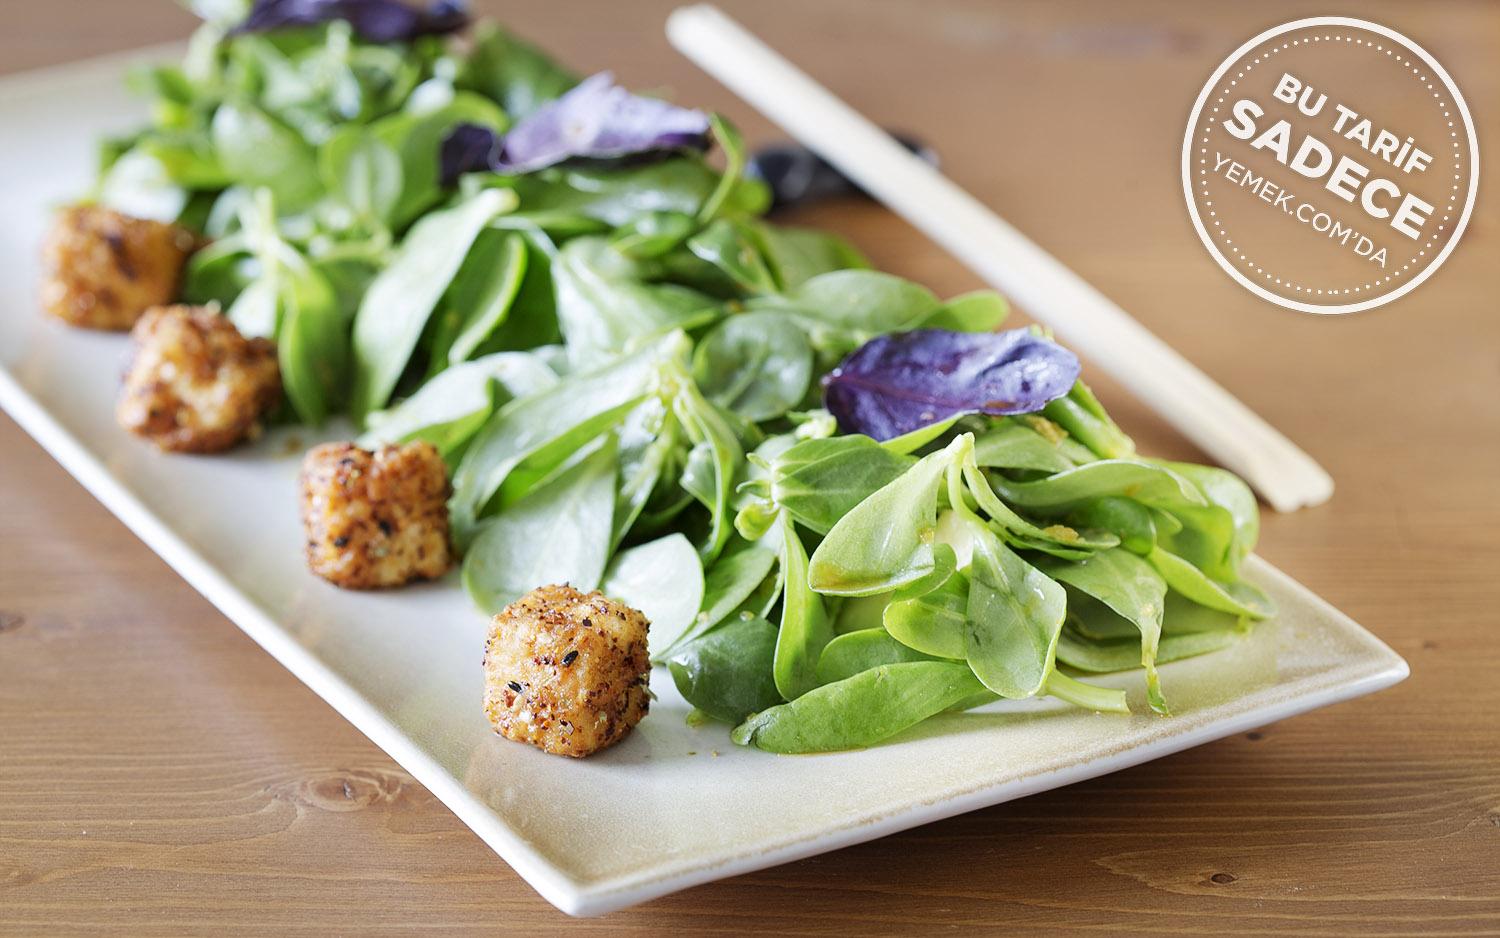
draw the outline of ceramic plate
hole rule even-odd
[[[269,434],[254,447],[218,458],[164,456],[125,435],[112,420],[112,403],[126,345],[124,336],[72,330],[37,312],[37,246],[52,206],[86,190],[98,135],[130,128],[142,115],[120,86],[124,60],[115,58],[0,81],[0,204],[7,209],[0,242],[0,404],[81,482],[210,601],[433,792],[548,900],[570,914],[598,914],[693,885],[856,843],[927,822],[1099,775],[1390,685],[1408,674],[1404,661],[1358,625],[1261,560],[1251,560],[1248,575],[1271,593],[1282,613],[1235,647],[1161,669],[1177,715],[1105,716],[1039,700],[944,716],[869,751],[812,756],[776,756],[733,746],[722,726],[688,727],[688,708],[659,669],[651,715],[624,744],[583,762],[558,758],[492,736],[481,712],[481,651],[486,625],[453,579],[384,595],[344,593],[314,578],[303,567],[295,490],[300,453],[322,438],[297,430]],[[1133,689],[1132,708],[1145,711],[1133,673],[1108,680]]]

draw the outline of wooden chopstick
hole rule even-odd
[[[667,36],[678,50],[959,259],[1110,374],[1223,465],[1239,473],[1274,509],[1285,512],[1325,502],[1333,492],[1333,479],[1312,458],[1084,280],[927,163],[908,152],[893,139],[713,5],[701,4],[677,8],[667,20]]]

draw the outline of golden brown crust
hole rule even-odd
[[[97,206],[75,205],[60,212],[42,248],[44,275],[41,291],[42,306],[51,314],[76,326],[119,331],[129,330],[147,309],[173,301],[184,263],[195,246],[195,236],[179,226],[133,217]]]
[[[486,688],[484,704],[487,716],[499,734],[513,740],[529,743],[553,754],[584,757],[622,740],[648,712],[650,664],[647,648],[648,622],[643,614],[596,591],[585,594],[564,584],[540,587],[512,603],[494,617],[484,659]]]
[[[212,309],[184,306],[155,307],[142,316],[132,331],[133,358],[124,378],[115,413],[121,426],[168,451],[205,453],[226,450],[256,432],[260,418],[278,402],[282,391],[275,345],[263,338],[245,339],[228,319]]]
[[[348,443],[328,443],[312,449],[304,459],[301,478],[301,505],[308,565],[314,573],[344,588],[367,589],[399,586],[415,580],[438,578],[451,564],[447,502],[450,491],[445,466],[436,448],[423,441],[399,446],[384,446],[373,452]]]

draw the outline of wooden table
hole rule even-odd
[[[1329,11],[1327,4],[1275,2],[1212,7],[1140,2],[1092,4],[774,0],[728,4],[746,23],[882,124],[914,131],[940,149],[952,175],[1111,295],[1324,462],[1339,484],[1331,505],[1265,520],[1262,553],[1385,639],[1412,663],[1412,678],[1397,688],[1084,784],[992,808],[843,851],[696,889],[595,921],[570,921],[542,901],[434,798],[183,583],[4,417],[0,430],[0,933],[379,933],[415,930],[754,930],[796,933],[953,930],[1381,934],[1500,931],[1500,266],[1496,264],[1500,166],[1500,7],[1472,3],[1362,4],[1360,14],[1414,36],[1451,70],[1477,117],[1486,179],[1471,228],[1443,271],[1407,298],[1374,312],[1328,319],[1274,308],[1229,281],[1198,242],[1182,204],[1177,152],[1199,86],[1227,52],[1268,25]],[[723,109],[760,140],[773,131],[667,47],[661,28],[668,2],[483,3],[581,69],[613,67],[627,84],[671,89],[679,99]],[[171,2],[5,4],[0,69],[21,69],[183,36],[191,23]],[[846,232],[882,265],[951,294],[977,285],[967,271],[875,205],[827,206],[803,218]],[[1105,380],[1100,393],[1148,452],[1193,457],[1193,448]]]

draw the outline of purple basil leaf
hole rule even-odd
[[[1072,352],[1023,328],[996,333],[963,333],[934,328],[879,336],[857,349],[824,379],[824,402],[844,433],[862,433],[882,442],[958,414],[1007,415],[1033,412],[1069,392],[1080,372],[1080,363]]]
[[[869,196],[864,190],[817,154],[801,144],[783,143],[765,146],[754,152],[746,164],[746,176],[764,181],[771,190],[772,199],[771,211],[846,195]],[[907,150],[934,167],[939,166],[939,157],[935,150],[910,134],[891,132],[891,136]]]
[[[463,4],[457,0],[436,0],[423,10],[398,0],[256,0],[247,18],[232,30],[231,34],[266,32],[282,28],[315,26],[334,20],[346,20],[362,39],[379,43],[409,41],[420,36],[452,33],[465,27],[469,20]]]
[[[465,123],[455,126],[443,141],[440,149],[441,183],[444,187],[452,186],[465,173],[490,169],[498,162],[502,138],[492,129],[481,125]]]
[[[485,169],[504,174],[527,173],[577,158],[608,159],[689,147],[707,148],[710,124],[706,114],[659,100],[635,95],[613,83],[612,74],[605,72],[592,76],[518,122],[503,136],[497,149],[466,128],[459,128],[445,140],[443,148],[443,179],[448,183],[464,172]]]

